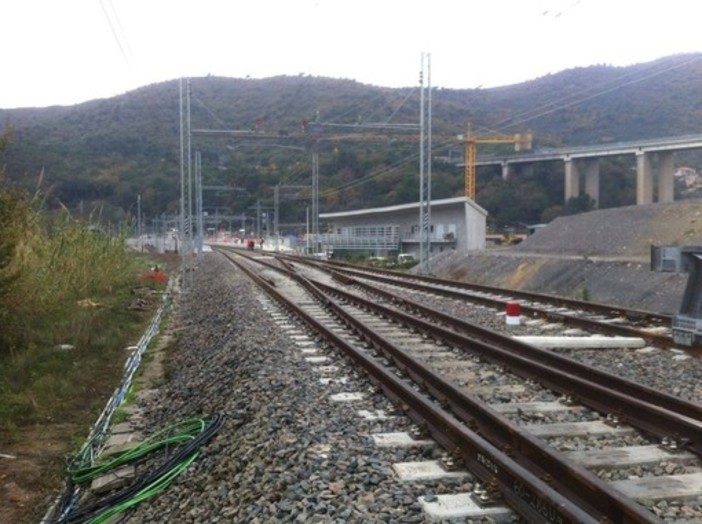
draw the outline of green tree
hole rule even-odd
[[[591,198],[588,194],[583,193],[577,197],[572,197],[567,200],[565,207],[565,215],[572,215],[576,214],[590,211],[594,209],[596,204],[595,200]]]

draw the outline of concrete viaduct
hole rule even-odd
[[[636,183],[636,205],[652,203],[654,199],[654,186],[657,182],[655,194],[658,202],[672,202],[674,198],[674,167],[673,156],[676,151],[702,149],[702,135],[687,135],[689,136],[672,137],[599,145],[552,149],[507,157],[479,157],[476,166],[500,165],[502,169],[502,175],[505,180],[513,175],[517,168],[529,168],[538,162],[557,161],[564,161],[565,187],[565,201],[572,197],[579,197],[581,187],[581,177],[584,177],[584,191],[599,204],[599,193],[600,159],[609,156],[635,155],[637,176]]]

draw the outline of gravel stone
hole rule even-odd
[[[202,451],[201,456],[162,494],[139,505],[128,516],[129,523],[190,522],[408,522],[425,522],[418,498],[472,490],[471,482],[398,483],[392,472],[392,463],[437,458],[441,453],[437,448],[397,449],[374,448],[368,436],[372,432],[408,430],[412,424],[404,415],[384,420],[362,420],[356,409],[393,411],[392,405],[328,346],[317,343],[318,355],[327,355],[349,382],[324,385],[291,338],[270,316],[275,307],[241,274],[216,255],[207,254],[193,275],[194,287],[180,296],[176,307],[179,343],[169,356],[168,382],[140,401],[142,412],[141,432],[148,434],[180,420],[219,413],[225,418],[221,431]],[[547,257],[550,242],[532,237],[516,250],[460,256],[447,253],[433,266],[435,273],[508,286],[510,281],[522,283],[525,288],[571,296],[574,290],[588,288],[593,300],[607,302],[608,292],[618,296],[610,302],[626,305],[631,301],[644,310],[649,303],[669,307],[679,302],[686,277],[649,273],[642,248],[612,251],[607,261],[580,240],[556,260]],[[566,355],[695,402],[702,400],[702,367],[700,359],[676,360],[674,352],[623,350],[557,350]],[[511,334],[541,334],[546,327],[542,322],[507,328],[502,314],[484,307],[454,306],[414,293],[414,298],[470,321]],[[613,480],[649,475],[655,469],[675,474],[694,470],[694,466],[667,463],[654,466],[595,471],[602,479]],[[650,505],[665,520],[702,518],[702,501]],[[591,411],[510,415],[516,423],[580,421],[597,418]],[[532,383],[522,395],[485,394],[489,402],[554,401],[556,395]],[[591,449],[598,439],[548,439],[557,448],[564,451]],[[498,366],[486,366],[479,371],[483,384],[504,385],[512,383]],[[567,216],[546,228],[563,239],[581,235]],[[602,439],[601,446],[653,444],[639,435]],[[331,393],[364,392],[363,405],[331,402]],[[601,220],[608,222],[607,237],[615,237],[612,214],[604,213]],[[669,212],[644,210],[651,221]],[[552,323],[550,332],[560,334],[568,328]],[[599,226],[589,225],[590,245]],[[613,259],[634,253],[629,261]],[[516,278],[527,273],[535,278]]]

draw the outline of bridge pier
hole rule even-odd
[[[585,193],[589,195],[595,202],[595,209],[599,204],[599,158],[574,159],[568,158],[565,161],[565,192],[564,199],[566,202],[571,198],[577,198],[580,194],[580,175],[584,172],[585,180]]]
[[[674,171],[673,152],[669,151],[655,152],[657,153],[636,152],[637,187],[636,185],[637,205],[653,203],[654,199],[654,176],[657,175],[657,192],[658,202],[674,202]],[[658,161],[654,164],[654,158]]]
[[[637,174],[636,189],[636,201],[637,205],[648,204],[653,202],[653,172],[651,154],[642,152],[638,152],[636,155],[636,170]]]
[[[659,169],[658,174],[658,202],[674,202],[674,171],[673,152],[658,152],[658,164]]]
[[[583,191],[594,200],[595,207],[599,208],[600,190],[600,162],[601,158],[626,156],[629,161],[634,155],[636,170],[636,205],[658,202],[665,203],[674,201],[674,153],[678,151],[702,150],[702,134],[692,136],[672,137],[634,142],[609,143],[600,145],[542,150],[533,153],[478,161],[475,165],[500,165],[503,180],[507,180],[514,176],[532,168],[536,163],[553,162],[564,162],[564,201],[579,197]],[[560,171],[560,164],[555,170]]]
[[[505,161],[502,161],[501,165],[502,173],[502,180],[507,181],[513,173],[513,169],[511,164]]]
[[[502,170],[502,177],[505,181],[509,179],[514,176],[518,176],[520,174],[531,174],[533,171],[533,165],[528,163],[522,164],[514,164],[507,162],[501,162]]]

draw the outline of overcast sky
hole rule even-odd
[[[431,53],[431,85],[452,88],[492,87],[517,83],[574,67],[601,64],[620,66],[644,62],[673,54],[702,51],[702,2],[698,0],[482,0],[240,0],[3,0],[0,10],[0,108],[75,104],[88,100],[113,96],[147,84],[189,76],[262,77],[303,74],[353,79],[368,84],[393,87],[417,86],[421,52]]]

